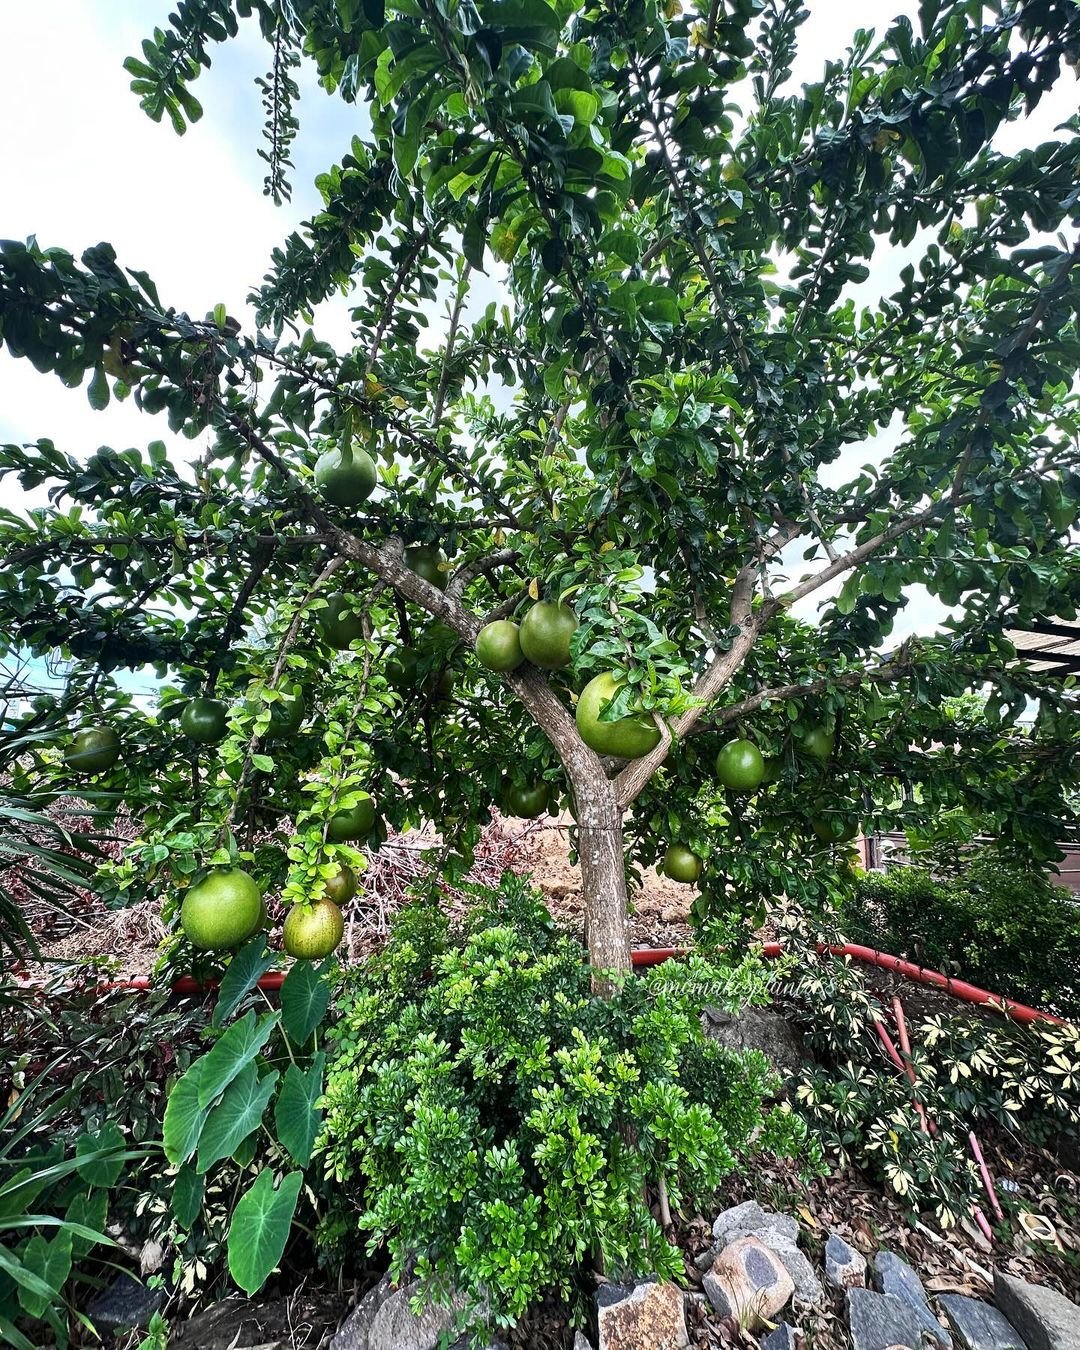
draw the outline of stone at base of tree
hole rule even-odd
[[[789,1324],[783,1323],[770,1333],[762,1342],[762,1350],[798,1350],[798,1331]]]
[[[419,1291],[419,1282],[414,1282],[395,1289],[388,1275],[367,1293],[341,1326],[331,1342],[330,1350],[434,1350],[443,1336],[453,1330],[455,1318],[453,1310],[437,1305],[427,1305],[419,1316],[411,1312],[410,1301]]]
[[[1025,1340],[1029,1350],[1076,1350],[1080,1345],[1080,1307],[1052,1289],[1032,1285],[998,1270],[994,1275],[994,1295],[996,1304]]]
[[[952,1338],[937,1320],[930,1309],[925,1291],[918,1276],[912,1267],[895,1253],[880,1250],[874,1260],[874,1286],[880,1293],[893,1295],[909,1305],[915,1313],[926,1335],[942,1350],[951,1350]]]
[[[892,1350],[895,1346],[905,1350],[919,1350],[923,1343],[921,1323],[915,1311],[910,1304],[891,1294],[878,1293],[862,1288],[852,1288],[847,1292],[849,1327],[853,1350]]]
[[[754,1007],[743,1007],[736,1015],[711,1006],[704,1011],[702,1024],[705,1034],[727,1048],[736,1051],[753,1050],[761,1052],[776,1068],[784,1080],[789,1079],[796,1073],[804,1058],[800,1040],[789,1022],[779,1014],[769,1009]]]
[[[601,1286],[597,1293],[599,1350],[681,1350],[689,1345],[681,1290],[672,1283],[649,1280],[631,1286],[608,1284]]]
[[[729,1317],[751,1330],[760,1325],[763,1320],[773,1320],[795,1292],[795,1285],[788,1271],[775,1253],[755,1236],[747,1236],[729,1244],[717,1258],[703,1279],[703,1289],[714,1309],[722,1317]]]
[[[713,1233],[717,1240],[709,1250],[695,1258],[696,1269],[703,1272],[711,1267],[722,1252],[731,1242],[747,1236],[755,1237],[777,1255],[794,1282],[796,1298],[816,1306],[824,1301],[824,1290],[812,1266],[797,1245],[799,1223],[791,1216],[762,1209],[756,1201],[749,1201],[721,1212],[713,1224]]]
[[[593,1346],[586,1336],[578,1330],[575,1334],[573,1350],[593,1350]]]
[[[1029,1350],[1023,1338],[1000,1311],[992,1305],[967,1296],[955,1294],[939,1294],[938,1300],[963,1350]]]
[[[830,1234],[825,1247],[825,1259],[826,1279],[832,1286],[842,1291],[852,1288],[865,1287],[867,1265],[866,1258],[837,1234]]]
[[[127,1329],[146,1328],[155,1313],[161,1310],[166,1300],[165,1290],[158,1288],[149,1288],[130,1274],[122,1271],[87,1305],[86,1314],[99,1332],[114,1331],[122,1328]]]
[[[790,1216],[765,1210],[755,1201],[751,1200],[725,1210],[714,1220],[713,1235],[717,1242],[725,1245],[739,1238],[758,1234],[764,1230],[771,1229],[785,1236],[792,1241],[797,1241],[799,1230],[798,1221]]]

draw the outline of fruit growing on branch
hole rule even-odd
[[[205,951],[220,951],[232,948],[244,941],[256,931],[263,913],[263,898],[261,889],[253,877],[239,868],[228,868],[214,871],[186,891],[181,905],[180,922],[183,932],[193,946]]]
[[[324,897],[311,904],[294,904],[286,915],[283,928],[283,944],[285,952],[297,959],[318,960],[330,955],[340,944],[344,931],[344,918],[340,908],[330,898]]]
[[[181,712],[180,721],[181,730],[190,739],[201,745],[213,745],[224,739],[228,729],[228,708],[221,700],[205,697],[197,697],[188,701]]]
[[[694,883],[700,878],[703,868],[702,859],[683,844],[673,843],[666,849],[662,862],[662,872],[671,879],[683,883]]]
[[[717,754],[716,765],[717,778],[724,787],[731,791],[740,793],[753,792],[762,784],[765,773],[765,763],[760,751],[754,743],[746,739],[734,739],[725,744]]]
[[[366,838],[375,825],[375,812],[374,803],[369,794],[361,793],[354,804],[333,814],[327,824],[326,837],[329,842],[339,843]]]
[[[369,454],[346,439],[340,445],[324,451],[316,463],[314,473],[315,481],[323,498],[334,505],[346,508],[358,506],[372,494],[377,482],[377,474],[374,462]]]
[[[346,904],[355,895],[357,887],[357,879],[355,871],[350,866],[342,866],[334,875],[325,880],[324,885],[326,896],[340,907]]]
[[[496,620],[484,626],[477,635],[475,646],[478,659],[487,668],[496,672],[506,672],[516,670],[525,658],[521,646],[518,625],[508,620]]]
[[[578,698],[575,718],[578,731],[585,743],[599,754],[626,759],[634,759],[647,754],[658,745],[661,739],[661,731],[650,714],[633,713],[608,721],[602,720],[602,714],[625,686],[625,680],[607,671],[591,679]]]
[[[554,670],[563,668],[571,664],[570,641],[578,626],[578,619],[568,605],[546,601],[538,601],[530,607],[520,625],[519,638],[522,652],[531,663],[543,669]]]
[[[64,751],[64,758],[68,767],[80,773],[93,774],[103,772],[114,766],[120,758],[121,742],[115,730],[109,726],[95,725],[79,730]]]

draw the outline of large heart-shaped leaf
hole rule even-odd
[[[275,1108],[275,1122],[278,1139],[298,1165],[305,1166],[309,1163],[321,1120],[315,1105],[322,1091],[323,1074],[325,1055],[321,1052],[314,1057],[308,1070],[304,1072],[295,1064],[291,1065],[286,1073]]]
[[[214,1162],[231,1155],[241,1142],[258,1127],[279,1077],[277,1070],[259,1077],[257,1066],[250,1062],[229,1085],[219,1103],[213,1107],[200,1136],[198,1152],[198,1171],[204,1174]]]
[[[78,1174],[82,1180],[93,1186],[106,1189],[114,1185],[123,1169],[123,1157],[112,1156],[123,1152],[125,1145],[123,1133],[115,1122],[109,1121],[96,1133],[87,1132],[80,1135],[76,1141],[75,1150]]]
[[[86,1230],[91,1230],[101,1235],[100,1241],[110,1241],[103,1233],[107,1221],[108,1205],[108,1192],[101,1189],[92,1189],[85,1192],[77,1192],[69,1202],[65,1215],[65,1221]],[[72,1250],[73,1257],[81,1257],[96,1244],[91,1239],[81,1233],[73,1233]]]
[[[189,1229],[202,1210],[205,1185],[205,1179],[190,1163],[186,1163],[179,1169],[174,1182],[171,1203],[173,1216],[178,1224],[185,1230]]]
[[[219,1027],[225,1023],[259,979],[274,962],[274,954],[266,950],[265,934],[260,931],[233,958],[221,982],[212,1021],[212,1026]]]
[[[202,1066],[198,1087],[198,1102],[200,1107],[209,1107],[246,1065],[253,1061],[266,1043],[280,1019],[280,1014],[275,1012],[257,1019],[254,1010],[250,1011],[226,1031],[202,1060],[198,1061]]]
[[[281,994],[281,1014],[283,1025],[290,1039],[295,1044],[303,1046],[324,1017],[328,1005],[330,990],[327,981],[322,977],[327,967],[327,962],[317,968],[309,961],[296,961],[282,985]]]
[[[72,1261],[72,1238],[70,1232],[62,1231],[49,1242],[40,1234],[35,1234],[26,1244],[22,1252],[22,1262],[25,1270],[36,1276],[47,1289],[47,1294],[20,1282],[19,1299],[25,1312],[32,1318],[41,1318],[49,1305],[62,1288],[70,1273]]]
[[[254,1183],[236,1205],[227,1237],[228,1268],[238,1286],[251,1296],[261,1287],[281,1259],[289,1233],[303,1177],[300,1171],[290,1173],[282,1181],[278,1189],[274,1190],[272,1170],[263,1168]]]
[[[170,1163],[176,1164],[184,1162],[195,1152],[210,1106],[202,1107],[199,1101],[199,1087],[207,1058],[202,1058],[191,1064],[187,1071],[174,1086],[169,1096],[164,1113],[162,1137],[164,1152]]]

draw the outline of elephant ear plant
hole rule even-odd
[[[777,1083],[761,1055],[735,1056],[703,1037],[700,1012],[703,1000],[731,1006],[762,995],[766,973],[755,960],[725,964],[701,957],[628,980],[608,1000],[594,994],[580,942],[555,926],[543,905],[520,879],[506,875],[500,892],[487,892],[463,924],[450,928],[431,904],[418,902],[400,916],[387,949],[346,978],[328,1064],[325,1127],[318,1147],[331,1185],[332,1208],[324,1232],[340,1243],[357,1228],[373,1253],[387,1246],[396,1279],[412,1270],[431,1294],[494,1326],[509,1327],[545,1292],[582,1293],[594,1262],[611,1278],[644,1269],[679,1278],[683,1259],[653,1214],[710,1195],[747,1150],[795,1150],[804,1136],[790,1111],[765,1106]]]

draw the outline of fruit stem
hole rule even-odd
[[[353,429],[353,416],[351,409],[345,415],[343,430],[339,446],[339,459],[342,467],[350,467],[353,461],[352,445]]]

